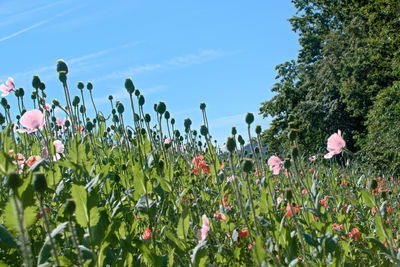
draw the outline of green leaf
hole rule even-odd
[[[98,223],[100,218],[100,214],[98,208],[99,207],[92,207],[90,210],[90,226],[94,226]]]
[[[188,209],[185,207],[179,220],[177,228],[177,234],[179,238],[183,240],[186,239],[187,234],[189,229],[189,222]]]
[[[71,193],[72,196],[75,201],[76,207],[75,213],[77,222],[83,227],[87,227],[90,219],[89,214],[87,208],[87,193],[84,187],[82,186],[77,185],[73,184],[72,186]]]
[[[144,195],[146,191],[145,185],[143,172],[140,170],[138,165],[135,165],[132,167],[133,171],[134,184],[135,192],[139,195]]]
[[[374,200],[374,198],[372,194],[366,191],[362,191],[362,197],[364,201],[364,202],[367,206],[371,208],[375,207]]]
[[[18,221],[17,209],[15,205],[15,201],[12,197],[6,205],[3,216],[4,216],[4,223],[7,228],[13,231],[17,231],[20,232],[21,230]],[[24,209],[24,213],[23,217],[24,221],[24,228],[27,229],[34,224],[37,212],[36,213],[36,208],[32,206],[31,206]],[[22,202],[18,199],[16,199],[17,202],[20,209],[22,209]]]
[[[172,191],[170,183],[165,179],[157,175],[155,177],[160,183],[162,189],[167,192],[171,192]]]
[[[183,251],[187,250],[186,249],[185,243],[184,243],[179,239],[172,233],[169,230],[165,229],[163,230],[165,231],[163,231],[166,236],[175,243],[176,246]]]
[[[4,245],[5,247],[12,248],[17,248],[17,241],[7,229],[7,228],[4,227],[4,225],[0,224],[0,244]]]
[[[258,236],[256,240],[256,245],[255,249],[256,259],[259,265],[261,266],[265,258],[265,251],[263,247],[263,245],[264,245],[262,240],[262,236]]]
[[[376,234],[380,241],[386,241],[385,230],[383,226],[383,224],[381,218],[378,213],[378,212],[375,213],[375,217],[376,233]]]
[[[51,256],[51,244],[50,240],[48,236],[46,236],[46,240],[39,253],[38,260],[38,265],[46,263]],[[68,224],[68,222],[64,222],[56,227],[50,234],[53,239],[54,237],[55,239],[56,235],[63,233],[66,228]]]
[[[205,266],[205,263],[208,257],[206,247],[205,247],[207,242],[205,241],[196,246],[193,250],[191,257],[192,265],[195,267],[201,266]]]

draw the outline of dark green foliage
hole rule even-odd
[[[400,27],[400,4],[397,0],[359,1],[292,0],[299,12],[289,20],[295,32],[299,34],[299,42],[302,47],[297,59],[276,66],[278,81],[271,90],[276,93],[272,99],[263,103],[260,112],[264,117],[272,115],[273,119],[270,128],[263,132],[263,141],[268,144],[268,150],[274,153],[283,151],[289,147],[288,132],[293,126],[297,129],[299,148],[313,153],[317,152],[324,153],[321,149],[330,135],[340,129],[345,135],[347,148],[354,152],[359,151],[375,153],[382,145],[396,147],[393,139],[376,136],[387,132],[377,130],[378,124],[392,124],[395,117],[395,111],[391,109],[390,114],[382,115],[385,111],[376,106],[386,101],[381,98],[387,98],[395,82],[399,80],[400,38],[398,34]],[[392,136],[399,136],[399,131],[394,128],[391,133]],[[379,159],[386,159],[385,164],[391,162],[390,157],[386,155]],[[296,117],[289,127],[289,115]],[[373,154],[369,154],[368,158],[373,159]]]

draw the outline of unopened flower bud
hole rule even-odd
[[[146,113],[144,117],[146,123],[149,123],[151,121],[151,117],[150,114]]]
[[[3,114],[1,112],[0,115],[0,125],[4,124],[5,122],[5,118]]]
[[[231,135],[236,135],[237,133],[236,127],[232,127],[231,133],[233,134]]]
[[[262,129],[260,125],[256,125],[255,130],[255,131],[257,135],[261,134]]]
[[[36,172],[35,174],[34,172],[33,185],[33,189],[40,194],[43,194],[46,190],[48,188],[47,186],[47,182],[44,174],[40,172]]]
[[[200,107],[201,110],[205,110],[206,106],[206,104],[205,103],[201,103],[200,106]]]
[[[226,146],[228,151],[232,153],[235,151],[236,147],[236,142],[234,138],[232,137],[228,137],[227,140]]]
[[[122,114],[124,111],[124,107],[122,103],[119,103],[117,106],[117,110],[119,114]]]
[[[247,173],[251,172],[253,168],[253,163],[251,159],[244,159],[242,165],[242,170]]]
[[[69,120],[67,120],[64,122],[64,126],[67,128],[70,127],[71,123]]]
[[[176,138],[179,138],[180,137],[180,133],[179,130],[175,130],[174,134]]]
[[[245,118],[246,123],[250,125],[250,124],[254,122],[254,114],[250,112],[248,112]]]
[[[81,105],[80,108],[80,113],[84,114],[86,111],[86,109],[84,105]]]
[[[93,84],[90,82],[88,82],[86,86],[86,87],[90,92],[93,88]]]
[[[184,125],[185,129],[189,129],[192,123],[193,122],[189,119],[191,118],[186,118],[184,121]]]
[[[166,106],[165,102],[160,101],[157,106],[157,112],[162,115],[166,110]]]
[[[206,137],[208,133],[208,129],[205,125],[201,125],[200,130],[201,135],[205,136]]]
[[[92,132],[93,127],[93,123],[89,121],[86,123],[85,129],[86,127],[86,130],[90,132],[91,130]]]
[[[140,90],[136,89],[134,93],[137,98],[140,94]]]
[[[80,100],[79,96],[74,96],[74,98],[72,102],[72,104],[75,108],[76,107],[79,105],[80,101]]]
[[[56,68],[58,73],[63,72],[66,74],[68,74],[68,67],[66,63],[62,60],[58,60],[57,63],[57,68]]]
[[[21,179],[19,174],[15,172],[11,173],[10,173],[7,178],[8,178],[7,181],[8,186],[14,190],[15,190],[23,184],[23,183],[22,179]]]
[[[175,123],[175,119],[173,117],[171,120],[171,125],[174,125]]]
[[[125,87],[129,94],[132,95],[134,93],[135,89],[135,87],[131,79],[129,78],[128,77],[125,81]]]
[[[138,101],[140,106],[143,106],[145,102],[145,99],[143,95],[140,95]]]
[[[64,213],[67,215],[72,216],[75,211],[76,207],[75,201],[72,199],[67,199],[65,206]]]
[[[32,80],[32,84],[33,88],[38,89],[39,89],[41,82],[39,76],[35,75],[34,75]]]
[[[45,83],[41,82],[39,86],[39,89],[43,90],[41,91],[45,90],[46,86],[45,87]]]
[[[166,111],[164,115],[164,117],[167,121],[168,119],[169,121],[170,115],[169,111]]]
[[[18,89],[19,93],[18,93],[20,97],[23,97],[25,93],[23,88],[20,88]]]
[[[84,86],[83,82],[79,82],[78,81],[77,88],[81,90],[85,87]]]
[[[246,143],[245,142],[242,136],[239,134],[238,136],[238,140],[241,146],[242,146]]]

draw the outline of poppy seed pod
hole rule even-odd
[[[198,131],[194,130],[192,132],[194,136],[197,136],[197,132]]]
[[[45,83],[41,82],[39,86],[39,89],[43,91],[44,89],[45,91],[46,85],[45,87]]]
[[[20,97],[23,97],[25,93],[23,88],[20,88],[18,89],[19,93],[18,93]]]
[[[86,111],[86,109],[84,105],[81,105],[80,108],[80,113],[84,114]]]
[[[78,81],[77,88],[81,90],[85,87],[84,86],[83,82],[79,82]]]
[[[180,137],[180,133],[179,130],[175,130],[174,134],[176,138],[179,138]]]
[[[254,114],[250,112],[248,112],[245,118],[246,123],[250,125],[250,124],[254,122]]]
[[[146,123],[149,123],[151,121],[151,117],[150,114],[146,113],[144,117]]]
[[[76,207],[75,201],[72,199],[67,199],[65,206],[64,212],[67,216],[68,215],[72,216],[75,211]]]
[[[57,61],[57,65],[56,69],[58,73],[65,72],[63,73],[68,74],[68,67],[66,63],[62,60],[61,59]]]
[[[8,104],[7,99],[3,97],[0,102],[3,107],[6,108]]]
[[[164,117],[167,121],[168,119],[169,121],[170,115],[169,111],[166,111],[164,115]]]
[[[39,89],[41,82],[39,76],[35,75],[34,75],[32,81],[32,87],[36,89]]]
[[[137,98],[140,94],[140,92],[137,88],[134,93]]]
[[[40,194],[43,194],[46,190],[48,188],[47,186],[47,182],[44,173],[40,172],[36,172],[35,174],[34,172],[33,185],[33,189]]]
[[[232,137],[228,137],[227,140],[226,146],[228,151],[232,153],[235,151],[236,147],[236,142],[234,138]]]
[[[122,103],[119,103],[117,106],[117,110],[119,114],[122,114],[124,111],[124,107]]]
[[[52,104],[56,106],[57,108],[59,105],[59,104],[58,100],[54,99],[52,102]]]
[[[157,105],[156,102],[153,106],[154,111],[157,112]]]
[[[138,101],[139,105],[142,106],[145,104],[145,99],[143,95],[140,95]]]
[[[200,108],[201,110],[205,110],[206,106],[206,104],[204,102],[200,104]]]
[[[251,172],[253,168],[253,163],[251,159],[244,159],[242,163],[242,170],[247,173]]]
[[[113,115],[112,121],[116,123],[120,122],[119,121],[118,115]]]
[[[201,135],[205,136],[206,137],[208,133],[208,129],[205,125],[201,125],[200,130]]]
[[[86,87],[90,92],[93,88],[93,84],[90,82],[88,82],[86,86]]]
[[[233,134],[231,135],[236,135],[237,133],[236,127],[232,127],[231,133]]]
[[[18,97],[20,96],[18,88],[16,91],[15,89],[15,96]]]
[[[129,94],[132,95],[134,93],[135,89],[135,87],[131,79],[129,78],[128,77],[125,81],[125,87]]]
[[[67,76],[65,72],[59,72],[59,79],[63,84],[66,83],[67,79]]]
[[[238,140],[241,146],[242,146],[246,143],[245,142],[242,136],[240,135],[238,135]]]
[[[146,135],[146,129],[145,128],[141,128],[141,133],[142,135]]]
[[[157,112],[162,115],[166,110],[166,106],[165,102],[160,101],[157,106]]]
[[[185,129],[189,129],[192,123],[193,122],[189,119],[191,118],[186,118],[184,121],[184,125]]]
[[[86,130],[90,132],[91,130],[92,132],[93,127],[93,123],[89,121],[86,123],[85,129],[86,127]]]
[[[202,146],[202,142],[201,141],[197,141],[199,142],[197,143],[200,148]]]
[[[74,98],[72,104],[75,108],[76,107],[79,105],[80,101],[80,100],[79,96],[74,96]]]
[[[71,122],[68,120],[67,120],[64,122],[64,126],[68,128],[69,126],[70,128]]]
[[[173,117],[171,120],[171,125],[174,125],[175,123],[175,119]]]
[[[256,125],[255,130],[255,131],[257,135],[261,134],[262,129],[260,125]]]
[[[10,173],[7,178],[7,182],[8,186],[14,190],[15,190],[23,184],[23,183],[22,179],[21,179],[19,174],[15,172],[11,173]]]

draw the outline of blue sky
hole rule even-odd
[[[63,93],[55,68],[57,59],[64,59],[70,70],[68,78],[71,95],[78,95],[77,82],[92,82],[94,86],[93,92],[97,107],[105,113],[110,113],[109,94],[113,94],[115,99],[125,103],[128,109],[129,99],[124,87],[125,78],[131,77],[135,85],[146,97],[145,109],[154,119],[153,104],[164,100],[171,115],[176,119],[178,128],[183,128],[183,120],[188,117],[192,119],[194,128],[198,129],[203,122],[199,104],[206,102],[211,135],[222,144],[230,134],[232,126],[236,126],[239,133],[245,134],[247,127],[244,121],[246,112],[254,112],[256,116],[255,124],[260,124],[263,129],[268,128],[270,118],[262,119],[258,114],[260,103],[272,97],[271,89],[276,75],[274,68],[277,64],[296,58],[299,47],[296,35],[287,21],[296,11],[289,0],[237,1],[228,0],[210,1],[76,1],[52,1],[0,0],[0,83],[13,76],[16,86],[25,88],[26,96],[30,96],[32,75],[38,75],[45,84],[49,102],[55,98],[65,105]],[[14,96],[10,95],[6,98],[15,106]],[[126,113],[127,122],[132,121],[132,113]]]

